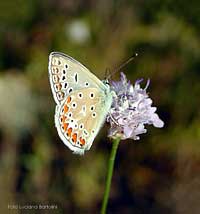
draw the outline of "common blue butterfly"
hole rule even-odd
[[[59,135],[64,144],[75,153],[83,155],[85,150],[89,150],[94,140],[105,120],[112,103],[113,95],[109,85],[105,81],[101,81],[84,66],[73,58],[62,53],[56,52],[52,52],[49,57],[49,67],[48,65],[50,84],[54,99],[56,103],[55,116],[55,125]]]

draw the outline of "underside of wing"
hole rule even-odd
[[[61,104],[58,108],[55,117],[55,124],[59,135],[62,140],[74,153],[83,154],[85,150],[89,150],[92,144],[95,137],[99,131],[105,120],[108,111],[111,105],[112,99],[111,95],[107,95],[95,88],[87,88],[75,91],[71,93],[66,98]]]
[[[68,94],[76,90],[83,88],[93,87],[100,88],[103,90],[105,89],[105,85],[94,75],[83,65],[71,57],[59,52],[54,52],[50,54],[49,59],[49,76],[51,87],[55,102],[58,104],[60,104]]]

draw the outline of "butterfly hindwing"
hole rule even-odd
[[[111,105],[112,99],[111,95],[107,95],[97,88],[93,88],[89,87],[89,88],[80,89],[70,93],[63,101],[57,110],[55,116],[55,123],[60,137],[63,141],[70,149],[76,153],[83,154],[85,150],[89,150],[91,146],[94,139],[102,125],[105,120],[106,115]]]
[[[94,75],[83,65],[71,57],[64,54],[62,53],[54,52],[50,54],[49,59],[49,77],[52,91],[54,99],[57,104],[60,104],[67,95],[73,91],[84,88],[93,87],[98,88],[103,90],[105,89],[105,85]]]

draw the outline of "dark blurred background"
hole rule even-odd
[[[136,60],[122,70],[133,83],[137,78],[151,79],[151,84],[148,90],[158,109],[158,114],[165,123],[165,127],[161,130],[149,126],[147,134],[142,135],[140,141],[123,141],[119,146],[108,207],[108,213],[160,214],[173,213],[195,214],[200,212],[200,110],[200,2],[193,0],[168,0],[164,1],[158,0],[147,1],[143,0],[87,0],[83,1],[77,0],[1,0],[0,5],[0,213],[99,213],[104,190],[106,172],[111,143],[107,137],[108,124],[101,130],[90,151],[83,156],[74,155],[61,141],[54,126],[54,114],[55,104],[50,89],[48,77],[48,56],[51,51],[60,51],[72,56],[87,66],[94,74],[103,79],[107,67],[114,68],[136,52],[139,54]],[[42,204],[58,205],[56,210],[30,210],[8,209],[8,205],[33,205]],[[119,73],[112,78],[118,81]]]

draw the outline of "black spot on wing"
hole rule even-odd
[[[75,77],[75,82],[78,82],[78,74],[76,72],[74,79]]]

